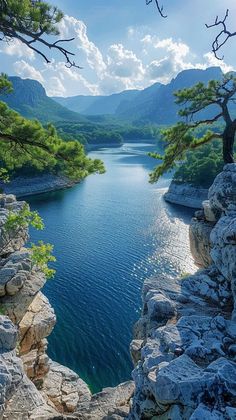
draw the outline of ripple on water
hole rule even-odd
[[[49,340],[49,356],[77,371],[90,385],[93,391],[97,391],[106,386],[113,386],[130,378],[132,367],[129,351],[133,325],[139,316],[141,305],[141,291],[143,280],[152,275],[168,274],[172,276],[177,273],[193,271],[193,263],[189,256],[188,225],[193,211],[172,206],[164,202],[162,196],[169,182],[169,178],[164,178],[155,186],[148,184],[148,176],[154,161],[146,154],[153,149],[152,145],[128,144],[119,149],[106,149],[89,154],[104,160],[107,170],[104,176],[91,176],[82,183],[70,190],[33,197],[29,200],[32,208],[38,210],[44,219],[46,227],[44,232],[32,232],[32,240],[41,239],[55,244],[56,265],[57,273],[55,279],[48,282],[44,290],[56,311],[58,322]]]

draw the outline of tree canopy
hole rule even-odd
[[[58,23],[63,19],[63,13],[56,7],[52,6],[45,1],[31,0],[0,0],[0,40],[10,43],[13,39],[17,39],[42,57],[48,64],[52,60],[47,57],[47,52],[51,50],[56,51],[63,55],[67,67],[79,67],[73,59],[75,54],[66,48],[64,44],[73,40],[73,38],[69,39],[57,39],[53,42],[50,42],[48,35],[59,36]]]
[[[20,168],[28,164],[40,170],[45,170],[63,174],[74,180],[79,180],[92,173],[104,173],[104,167],[101,161],[96,159],[92,160],[85,155],[83,146],[77,141],[64,141],[59,137],[55,128],[51,125],[44,127],[36,120],[28,120],[9,108],[4,102],[0,102],[0,166],[4,169],[11,171],[17,168]],[[4,74],[0,78],[0,92],[6,92],[11,90],[11,85]],[[6,174],[4,172],[1,177],[4,178]]]
[[[162,131],[163,138],[166,143],[166,147],[164,156],[154,153],[151,154],[152,157],[162,160],[162,164],[156,167],[150,176],[150,182],[156,182],[163,173],[171,169],[184,159],[187,151],[195,149],[204,144],[208,143],[214,139],[221,139],[223,143],[223,159],[225,163],[230,163],[234,162],[233,149],[236,130],[236,119],[229,104],[235,103],[236,84],[236,77],[231,73],[227,73],[221,81],[212,80],[206,85],[199,83],[191,88],[184,89],[176,92],[176,103],[184,107],[178,112],[180,116],[185,118],[185,121],[181,121],[169,128]],[[207,128],[218,121],[222,122],[222,129],[218,131],[214,130],[210,130]],[[212,114],[212,118],[204,118],[204,110],[207,108],[211,109]],[[203,132],[199,134],[198,128],[205,128]]]

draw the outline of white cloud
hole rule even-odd
[[[204,69],[210,66],[220,66],[224,72],[233,70],[232,66],[228,66],[224,61],[218,61],[210,52],[200,58],[193,54],[189,46],[180,40],[175,40],[170,37],[162,39],[147,33],[147,28],[143,27],[139,29],[131,27],[127,28],[126,41],[111,44],[101,50],[89,37],[85,23],[71,16],[65,16],[59,26],[62,38],[69,39],[74,38],[73,43],[66,44],[67,48],[75,53],[75,61],[84,69],[67,68],[64,62],[52,60],[50,64],[44,63],[39,57],[18,41],[13,42],[4,46],[1,52],[13,57],[20,59],[13,64],[15,72],[22,77],[35,79],[42,83],[46,89],[48,94],[52,96],[71,96],[81,94],[88,95],[109,94],[127,89],[144,88],[157,81],[167,83],[180,72],[187,69],[196,68]],[[34,59],[34,67],[27,61]]]
[[[99,94],[99,90],[97,85],[88,81],[81,73],[81,70],[74,68],[70,68],[66,67],[64,62],[56,62],[54,61],[48,65],[45,65],[44,70],[42,70],[45,80],[44,84],[46,88],[47,92],[50,96],[64,96],[65,94],[73,96],[78,93],[88,95],[95,95]],[[76,91],[74,90],[76,85]]]
[[[222,68],[223,73],[227,73],[227,72],[235,70],[234,69],[234,67],[230,65],[228,65],[223,61],[225,60],[219,60],[215,57],[213,53],[209,52],[209,53],[204,54],[204,57],[206,61],[206,67],[211,66],[218,66]]]
[[[98,75],[102,75],[106,69],[106,65],[104,61],[102,53],[99,49],[93,42],[89,40],[87,33],[87,28],[84,22],[73,17],[66,15],[62,21],[59,25],[59,29],[63,37],[70,38],[75,38],[74,44],[78,50],[78,60],[80,59],[81,51],[85,56],[86,60],[91,69],[95,70]]]
[[[138,59],[134,52],[127,49],[121,44],[114,44],[109,47],[107,59],[108,65],[107,69],[110,74],[116,76],[123,78],[128,78],[135,77],[137,81],[142,78],[144,74],[144,70],[142,60]]]
[[[2,47],[0,50],[1,53],[4,53],[8,55],[17,57],[18,58],[23,58],[23,57],[31,61],[35,59],[35,55],[34,51],[29,48],[24,44],[23,43],[16,39],[15,40],[11,40],[8,42],[2,43]]]
[[[16,61],[14,64],[14,68],[17,74],[24,78],[28,78],[36,80],[43,84],[44,84],[44,79],[42,75],[39,70],[38,70],[34,67],[25,61],[23,60],[19,60],[21,61]]]

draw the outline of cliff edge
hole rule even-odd
[[[143,308],[142,315],[135,328],[135,337],[131,344],[131,353],[136,367],[133,372],[135,391],[129,419],[176,420],[184,419],[199,420],[231,420],[236,418],[236,393],[235,388],[236,374],[236,244],[236,164],[225,165],[223,172],[217,176],[209,191],[208,200],[203,203],[203,209],[195,213],[190,229],[190,238],[194,257],[201,269],[194,274],[183,279],[162,277],[148,279],[143,286]]]

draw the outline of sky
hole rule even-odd
[[[75,53],[75,61],[82,69],[66,68],[62,56],[48,51],[51,63],[47,64],[38,56],[18,41],[13,41],[8,44],[0,42],[0,71],[12,75],[38,80],[45,88],[49,96],[100,95],[106,95],[129,89],[142,89],[156,82],[167,83],[181,71],[190,68],[205,68],[211,66],[220,66],[224,72],[236,69],[236,57],[235,52],[236,38],[232,38],[222,50],[223,60],[216,60],[211,51],[211,44],[216,33],[216,29],[206,29],[205,23],[212,23],[217,15],[223,17],[227,8],[231,11],[228,23],[229,29],[236,30],[236,0],[163,0],[163,6],[168,17],[164,19],[160,17],[155,8],[154,2],[147,7],[145,0],[51,0],[50,3],[60,8],[64,13],[64,18],[59,25],[60,37],[76,39],[66,47]]]

